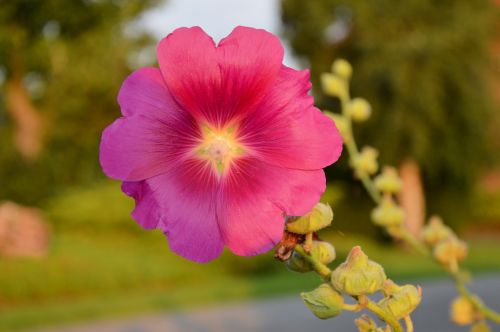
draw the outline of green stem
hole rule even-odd
[[[494,311],[485,305],[478,297],[473,294],[466,288],[462,279],[458,273],[453,273],[452,276],[455,281],[456,287],[460,295],[468,299],[478,311],[482,313],[484,316],[492,321],[500,324],[500,314]]]
[[[406,327],[406,332],[413,332],[414,330],[414,328],[412,320],[410,316],[411,315],[408,315],[404,317],[404,319]]]
[[[372,312],[377,315],[380,319],[384,321],[391,327],[393,332],[403,332],[403,329],[401,325],[396,318],[389,313],[384,310],[379,306],[377,304],[370,300],[369,299],[366,303],[366,309]]]
[[[316,273],[321,276],[324,280],[329,282],[330,281],[331,271],[329,267],[317,260],[305,251],[303,247],[299,245],[296,245],[294,251],[303,257],[313,268]]]

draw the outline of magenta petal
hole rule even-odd
[[[211,113],[217,105],[218,99],[220,101],[219,92],[221,77],[220,71],[217,60],[216,47],[212,39],[200,27],[193,27],[191,28],[179,28],[160,41],[157,48],[158,61],[165,81],[170,91],[185,110],[197,117],[212,118]]]
[[[200,134],[198,126],[189,113],[182,111],[172,98],[163,81],[160,70],[152,68],[144,68],[135,72],[128,77],[123,84],[118,98],[124,118],[118,119],[104,130],[101,141],[100,150],[100,161],[104,171],[107,175],[113,178],[130,181],[139,181],[166,172],[170,164],[178,159],[198,142]]]
[[[158,202],[160,220],[159,227],[163,230],[168,239],[171,250],[188,259],[201,263],[209,261],[219,256],[223,250],[224,242],[217,223],[216,208],[217,181],[211,168],[202,162],[194,160],[189,160],[178,166],[169,173],[154,177],[146,181],[153,192],[154,201]]]
[[[284,51],[279,39],[272,34],[264,30],[238,26],[229,35],[220,41],[217,50],[222,78],[223,99],[221,100],[227,121],[236,116],[242,116],[253,111],[257,105],[268,92],[275,82],[281,67]]]
[[[231,171],[224,180],[218,207],[219,222],[227,246],[235,253],[239,255],[252,255],[264,252],[272,248],[281,239],[284,229],[285,215],[302,215],[309,211],[318,201],[325,188],[325,176],[322,170],[307,171],[287,169],[267,164],[253,158],[244,158],[236,161],[233,165]]]
[[[280,69],[283,56],[283,49],[278,38],[263,30],[242,27],[238,27],[228,36],[222,40],[217,48],[211,38],[199,27],[177,29],[159,43],[157,51],[161,70],[167,85],[169,89],[183,108],[195,116],[216,125],[223,125],[237,116],[241,116],[254,110],[256,106],[268,92],[274,83]]]
[[[134,72],[126,78],[121,87],[118,96],[118,102],[121,108],[121,112],[125,116],[141,115],[161,119],[181,110],[168,91],[160,71],[158,68],[143,68]]]
[[[267,162],[279,166],[297,169],[317,169],[325,167],[335,162],[339,157],[342,150],[342,139],[337,129],[332,121],[313,106],[313,99],[308,93],[311,86],[309,82],[309,75],[307,71],[297,71],[283,66],[276,84],[262,102],[257,111],[250,114],[243,122],[240,128],[242,139],[245,145],[251,147],[253,153]]]
[[[148,184],[144,181],[138,182],[123,182],[122,187],[122,191],[127,195],[134,198],[136,202],[135,208],[130,215],[145,229],[155,229],[157,226],[160,218],[158,206],[152,194],[153,193]]]

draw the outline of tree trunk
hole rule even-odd
[[[425,220],[425,198],[419,166],[413,159],[406,159],[400,166],[400,175],[403,185],[403,189],[399,196],[399,200],[406,214],[405,223],[407,228],[413,235],[417,236],[419,235]]]
[[[14,76],[7,80],[6,87],[6,103],[7,109],[15,123],[14,143],[19,153],[26,159],[30,161],[35,160],[41,152],[42,146],[42,134],[43,128],[42,117],[32,103],[29,95],[19,76]]]

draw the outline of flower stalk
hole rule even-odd
[[[485,317],[492,321],[500,324],[500,314],[491,309],[483,303],[467,289],[461,277],[462,274],[457,259],[450,259],[451,263],[446,265],[442,264],[435,259],[431,250],[420,240],[410,233],[403,223],[399,226],[383,226],[392,237],[401,240],[417,252],[422,255],[430,258],[441,266],[450,274],[454,281],[457,289],[460,294],[471,302],[475,309]],[[383,194],[377,187],[374,179],[371,174],[359,168],[355,161],[360,157],[361,153],[357,145],[353,132],[353,120],[349,110],[349,106],[352,101],[349,91],[348,78],[342,85],[344,89],[341,93],[329,95],[339,98],[341,105],[341,113],[340,118],[342,122],[342,133],[345,145],[348,152],[350,163],[353,167],[356,175],[373,201],[378,205],[382,204],[383,198]],[[413,325],[410,319],[405,318],[408,331],[413,331]]]

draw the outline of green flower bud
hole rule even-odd
[[[342,79],[335,75],[330,73],[322,73],[320,77],[323,91],[329,96],[340,97],[344,97],[347,92],[346,83]]]
[[[295,252],[293,252],[289,259],[285,261],[285,266],[290,270],[295,272],[304,273],[310,272],[314,269],[313,268],[303,257]]]
[[[378,169],[378,161],[377,163],[378,151],[370,146],[364,146],[359,155],[353,160],[353,166],[355,170],[356,175],[358,176],[363,172],[371,175],[376,173]]]
[[[313,241],[312,248],[309,254],[318,260],[322,263],[326,265],[331,263],[332,262],[333,262],[336,257],[336,252],[334,246],[328,242],[322,241]]]
[[[487,323],[485,321],[481,321],[476,323],[471,327],[470,332],[491,332],[491,330]]]
[[[401,191],[402,187],[402,182],[398,175],[397,170],[393,167],[385,166],[382,173],[375,178],[375,185],[378,190],[384,193],[395,194]]]
[[[334,121],[335,124],[338,130],[344,141],[346,141],[349,128],[349,124],[347,119],[343,116],[342,115],[333,113],[329,111],[323,111],[324,114]]]
[[[391,313],[396,319],[400,319],[408,315],[416,309],[421,300],[421,288],[410,285],[399,286],[390,280],[389,280],[384,283],[383,292],[386,297],[378,303],[383,309]]]
[[[330,285],[325,283],[321,285],[313,291],[300,294],[304,302],[307,306],[312,312],[315,316],[321,319],[326,319],[331,318],[337,316],[341,313],[344,302],[342,295],[333,289]]]
[[[376,323],[372,318],[365,314],[360,317],[354,320],[355,324],[358,328],[358,332],[377,332],[378,328]]]
[[[460,325],[468,325],[472,323],[476,320],[476,313],[473,305],[467,298],[463,297],[457,297],[452,301],[450,311],[450,318],[455,324]]]
[[[300,234],[305,234],[315,232],[319,230],[329,226],[333,219],[333,211],[329,205],[322,203],[318,203],[310,212],[303,216],[296,218],[290,218],[287,222],[286,227],[288,231],[293,233]]]
[[[399,226],[403,223],[405,216],[404,210],[395,203],[391,196],[387,195],[383,199],[379,206],[374,209],[371,214],[371,217],[374,223],[380,226],[386,227],[390,227]]]
[[[360,122],[366,121],[370,117],[371,113],[371,107],[369,103],[364,99],[360,98],[355,98],[353,99],[352,99],[348,106],[348,111],[353,121]]]
[[[382,266],[368,259],[359,246],[355,246],[350,252],[345,262],[341,264],[332,272],[331,279],[332,285],[338,290],[353,296],[365,295],[373,293],[381,289],[386,278],[384,270]]]
[[[340,77],[345,80],[349,80],[352,74],[352,68],[351,64],[347,61],[343,59],[338,59],[333,62],[332,67],[332,72]]]
[[[424,228],[421,235],[423,240],[428,246],[433,247],[439,242],[447,238],[454,236],[453,232],[448,226],[444,225],[442,219],[437,216],[432,216],[429,220],[428,224]]]
[[[450,237],[440,241],[434,248],[433,254],[436,260],[440,263],[447,266],[454,263],[462,261],[466,257],[467,253],[467,244],[454,236]]]

